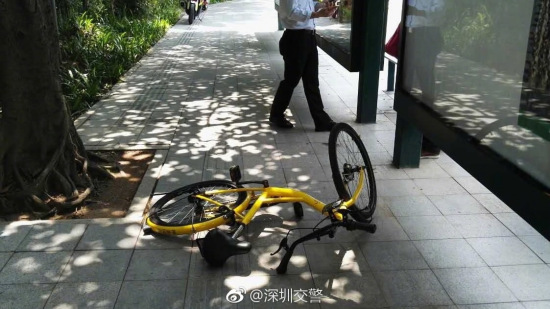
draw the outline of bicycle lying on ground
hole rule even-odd
[[[182,187],[166,194],[151,206],[146,221],[147,227],[143,232],[173,235],[190,234],[210,230],[205,237],[197,240],[202,256],[211,265],[222,266],[228,258],[234,255],[248,253],[251,248],[250,243],[237,239],[261,207],[278,203],[292,203],[296,217],[303,217],[303,209],[301,203],[305,203],[330,219],[330,223],[322,227],[312,228],[312,232],[298,239],[289,246],[287,242],[288,234],[281,242],[279,248],[274,254],[283,249],[287,250],[276,270],[280,274],[285,273],[290,259],[297,245],[307,240],[318,239],[323,236],[334,237],[337,227],[343,227],[349,230],[363,230],[374,234],[376,227],[371,221],[376,205],[376,188],[374,174],[366,149],[359,136],[352,127],[344,123],[338,123],[330,132],[328,146],[332,177],[340,198],[336,201],[326,204],[303,192],[292,188],[271,187],[267,180],[259,181],[241,181],[240,168],[236,166],[230,168],[231,181],[223,180],[213,180],[200,182]],[[222,231],[217,228],[222,225],[230,226],[228,231]],[[248,186],[259,183],[260,186]]]

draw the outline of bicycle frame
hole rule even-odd
[[[204,0],[184,0],[181,2],[185,4],[181,6],[183,7],[187,10],[191,10],[190,9],[191,4],[195,4],[196,11],[197,11],[202,8],[203,5],[204,7]]]
[[[218,206],[224,205],[208,197],[213,195],[240,192],[247,192],[247,197],[241,204],[234,208],[230,214],[233,215],[236,222],[242,225],[248,225],[262,205],[276,203],[293,203],[295,202],[304,203],[326,216],[330,216],[335,218],[339,221],[343,220],[343,216],[338,210],[354,205],[362,190],[365,176],[364,167],[361,167],[359,173],[359,184],[355,191],[349,200],[343,201],[337,209],[325,209],[327,204],[320,201],[308,194],[299,190],[290,188],[274,187],[248,187],[208,191],[194,196],[199,199],[203,200]],[[208,221],[185,226],[162,226],[154,224],[149,218],[145,219],[147,224],[155,233],[173,235],[190,234],[215,228],[232,220],[233,216],[224,215]],[[243,214],[255,197],[257,198],[252,205],[244,215]],[[255,192],[262,192],[259,195]]]

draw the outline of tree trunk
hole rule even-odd
[[[59,42],[53,0],[0,0],[0,36],[2,40],[0,49],[0,214],[23,213],[48,213],[70,205],[75,205],[88,195],[92,188],[86,169],[87,162],[85,150],[74,126],[62,94],[59,71]]]
[[[548,90],[550,89],[550,44],[549,40],[550,36],[550,0],[539,0],[534,3],[539,6],[537,11],[538,19],[532,30],[533,32],[531,36],[533,46],[532,49],[532,71],[529,77],[530,86],[537,89]]]

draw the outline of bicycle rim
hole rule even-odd
[[[151,208],[149,212],[149,218],[154,224],[162,226],[184,226],[198,224],[219,218],[238,206],[246,199],[247,192],[237,192],[218,194],[208,197],[211,199],[224,205],[224,207],[215,204],[204,200],[193,198],[194,193],[199,192],[237,188],[235,184],[229,181],[221,180],[213,180],[192,184],[175,190],[168,193],[156,202]]]
[[[337,191],[340,197],[345,200],[350,199],[358,188],[359,182],[359,176],[358,172],[350,172],[350,169],[357,166],[364,167],[365,176],[363,186],[358,198],[354,205],[350,207],[352,217],[359,221],[370,221],[376,206],[376,187],[373,169],[365,147],[356,131],[350,125],[343,123],[338,123],[331,131],[329,137],[329,156],[333,180]]]

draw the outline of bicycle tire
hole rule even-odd
[[[195,19],[195,12],[196,14],[195,4],[193,3],[191,4],[190,5],[189,13],[188,15],[188,19],[189,25],[191,25]]]
[[[198,231],[212,228],[203,223],[216,220],[219,221],[214,226],[223,224],[230,219],[222,217],[230,210],[240,211],[239,207],[247,197],[247,192],[236,192],[224,194],[217,194],[209,198],[222,203],[230,209],[223,209],[205,200],[201,200],[202,205],[198,205],[190,198],[192,194],[197,192],[239,188],[233,182],[225,180],[211,180],[196,183],[176,189],[166,194],[153,205],[151,207],[149,211],[148,218],[153,224],[160,226],[181,227],[183,231]]]
[[[350,215],[356,220],[362,222],[371,222],[376,206],[376,187],[374,173],[368,154],[364,145],[356,131],[349,125],[345,123],[339,123],[330,131],[328,149],[333,181],[340,198],[346,200],[350,199],[357,188],[358,184],[358,177],[354,177],[345,171],[344,163],[353,166],[363,166],[365,169],[365,182],[362,190],[355,204],[349,207]]]

